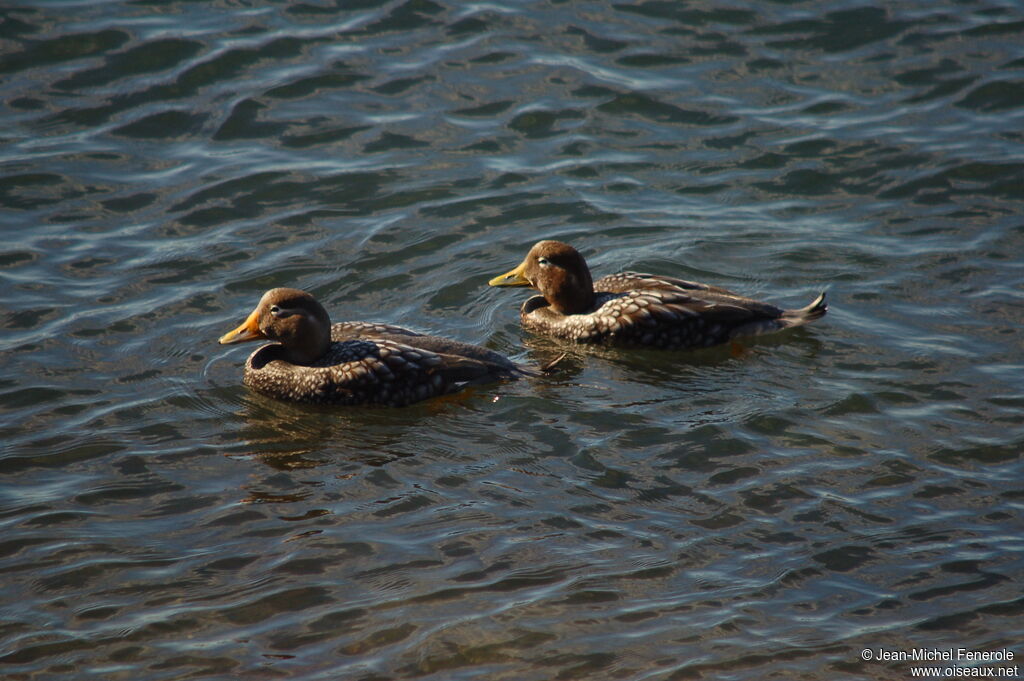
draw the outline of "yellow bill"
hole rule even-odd
[[[514,269],[504,274],[494,278],[488,282],[490,286],[532,286],[532,283],[523,275],[526,268],[526,263],[525,261]]]
[[[220,344],[231,344],[254,340],[265,339],[266,337],[260,330],[258,324],[258,310],[254,310],[240,326],[218,338]]]

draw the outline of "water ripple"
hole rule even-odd
[[[3,373],[0,394],[4,598],[0,661],[6,676],[28,679],[79,672],[105,678],[246,677],[261,673],[293,678],[863,678],[907,676],[906,664],[862,661],[862,648],[1000,649],[1021,639],[1019,470],[1023,439],[1020,348],[1022,82],[1019,15],[1006,3],[809,4],[457,4],[426,0],[365,3],[63,3],[9,9],[4,16],[0,95],[7,106],[0,170]],[[598,275],[627,268],[703,280],[792,307],[827,288],[832,310],[821,326],[731,349],[674,354],[571,349],[552,377],[485,386],[401,410],[305,408],[263,399],[239,385],[246,350],[215,345],[271,285],[311,289],[337,318],[381,320],[478,343],[538,365],[567,349],[519,329],[516,310],[525,293],[485,287],[541,237],[574,242]]]

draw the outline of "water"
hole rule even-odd
[[[9,679],[909,679],[911,662],[862,660],[861,650],[1010,650],[1023,656],[1022,523],[1024,252],[1024,16],[1009,2],[817,2],[459,3],[415,0],[404,2],[40,2],[2,9],[0,203],[2,209],[0,455],[0,671]],[[599,275],[626,268],[700,279],[793,308],[827,287],[832,311],[820,324],[731,352],[571,352],[556,377],[493,385],[399,410],[306,408],[273,403],[240,386],[245,350],[215,344],[274,285],[311,289],[337,319],[376,319],[485,345],[528,362],[546,361],[565,348],[519,330],[516,310],[526,293],[485,287],[543,237],[573,242]]]

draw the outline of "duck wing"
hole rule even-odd
[[[632,291],[657,290],[685,292],[704,291],[733,296],[738,296],[733,292],[724,288],[711,285],[667,276],[627,271],[602,277],[594,283],[594,292],[625,293]]]
[[[431,353],[443,358],[446,365],[469,376],[468,380],[483,380],[522,375],[538,375],[536,370],[516,363],[497,352],[476,345],[442,337],[419,333],[399,326],[375,322],[349,321],[337,323],[332,326],[332,341],[339,341],[357,339],[372,341],[379,339],[401,344],[426,353]]]
[[[592,313],[597,331],[622,342],[677,348],[715,345],[742,336],[759,335],[805,324],[823,316],[828,311],[823,292],[808,306],[795,310],[785,310],[776,306],[712,288],[688,292],[659,288],[606,295],[610,298]]]
[[[394,325],[375,322],[352,321],[334,323],[331,327],[331,340],[337,342],[353,339],[389,336],[415,337],[424,335],[417,332]]]

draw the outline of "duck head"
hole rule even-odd
[[[330,321],[328,313],[309,292],[287,288],[274,288],[264,294],[256,307],[239,327],[220,337],[219,344],[233,344],[248,341],[265,339],[279,342],[283,347],[286,361],[296,364],[310,364],[326,353],[330,346]]]
[[[591,275],[585,260],[572,246],[558,241],[544,240],[535,244],[519,266],[505,274],[491,279],[489,286],[529,286],[539,291],[554,311],[564,315],[588,313],[592,310],[595,300]]]

